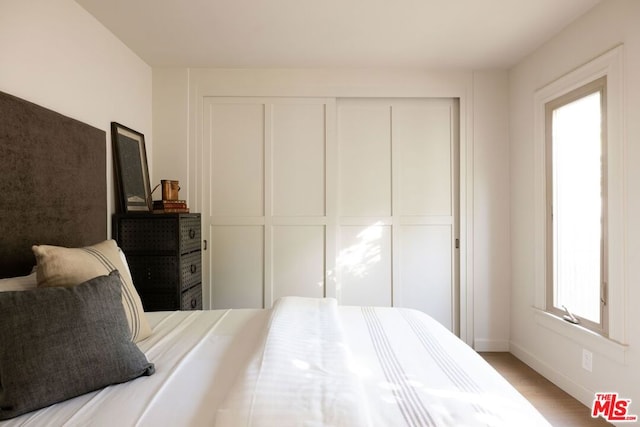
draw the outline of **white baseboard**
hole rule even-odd
[[[505,340],[497,340],[479,339],[475,339],[474,342],[474,350],[477,352],[508,352],[510,349],[510,345],[509,341]]]
[[[579,401],[587,407],[591,408],[595,394],[595,392],[584,387],[571,379],[553,367],[541,361],[525,349],[512,341],[510,344],[510,352],[519,359],[553,383]]]

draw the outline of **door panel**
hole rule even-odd
[[[264,230],[262,226],[213,226],[211,230],[211,246],[210,250],[211,270],[211,282],[212,308],[263,308],[263,301],[264,241]]]
[[[325,231],[323,226],[275,226],[273,230],[273,301],[280,297],[290,295],[320,298],[325,296],[324,265],[324,237]]]
[[[342,303],[361,305],[374,304],[416,308],[430,314],[451,330],[457,330],[458,314],[454,296],[458,293],[455,240],[457,236],[457,158],[458,142],[454,128],[457,123],[457,103],[450,99],[341,99],[337,103],[339,174],[338,187],[340,198],[338,221],[340,296]],[[375,265],[375,277],[363,278],[361,272],[374,269],[368,263],[371,256],[361,255],[360,263],[346,263],[341,260],[343,254],[351,248],[367,253],[359,233],[370,228],[374,224],[385,224],[384,244],[376,246],[385,261]]]
[[[339,215],[344,216],[388,216],[391,212],[391,148],[390,109],[387,105],[347,105],[339,105],[338,114],[339,158],[339,192],[340,196],[339,207]]]
[[[323,216],[325,212],[325,115],[323,104],[309,105],[286,104],[273,106],[272,126],[273,156],[273,216]]]
[[[329,136],[327,118],[334,108],[335,100],[320,98],[257,98],[211,97],[204,100],[203,141],[203,220],[210,229],[211,250],[207,252],[210,271],[210,308],[271,307],[275,298],[287,295],[322,297],[336,292],[327,286],[328,271],[333,269],[335,254],[335,232],[327,234],[326,229],[334,229],[330,224],[328,202],[334,206],[335,193],[327,189],[327,169],[335,176],[335,164],[327,156]]]
[[[392,283],[391,227],[378,224],[368,226],[344,226],[340,228],[340,244],[337,265],[340,272],[338,293],[341,303],[347,305],[391,306]]]
[[[452,169],[451,148],[452,138],[450,125],[451,121],[450,107],[446,105],[427,105],[396,106],[393,111],[393,140],[399,160],[399,167],[397,173],[399,187],[398,202],[398,214],[403,215],[452,215]]]
[[[451,258],[451,225],[412,225],[400,227],[399,267],[400,271],[400,289],[397,306],[412,308],[428,313],[450,330],[453,328],[452,319],[453,302]]]
[[[259,216],[263,214],[264,200],[264,109],[263,105],[227,104],[217,104],[212,106],[210,115],[211,127],[210,139],[211,149],[211,179],[209,183],[212,201],[211,212],[213,216]]]

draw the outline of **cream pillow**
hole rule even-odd
[[[38,287],[75,286],[98,276],[107,275],[114,270],[119,270],[122,284],[122,302],[130,329],[133,342],[137,342],[151,335],[151,329],[146,319],[140,298],[133,284],[129,269],[114,239],[105,241],[91,246],[80,248],[69,248],[46,245],[34,245],[32,249],[37,261],[37,277]]]
[[[1,279],[0,280],[0,292],[9,291],[19,291],[35,289],[37,285],[36,273],[34,272],[28,275]]]

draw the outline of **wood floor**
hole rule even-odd
[[[483,358],[490,364],[504,377],[526,398],[530,401],[533,405],[553,426],[562,427],[612,426],[602,418],[593,419],[590,414],[590,409],[550,382],[511,354],[506,353],[480,353]]]

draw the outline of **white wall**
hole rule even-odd
[[[189,200],[189,152],[188,148],[189,136],[189,87],[189,69],[153,69],[153,119],[154,151],[153,160],[154,168],[150,178],[152,187],[158,184],[161,179],[178,180],[182,186],[179,192],[179,198]],[[153,193],[157,198],[158,194]]]
[[[475,235],[474,266],[474,308],[475,348],[479,351],[509,351],[510,260],[510,223],[509,186],[508,91],[508,76],[506,71],[474,72],[474,231]]]
[[[640,215],[640,170],[636,165],[640,164],[640,24],[640,3],[636,0],[609,0],[603,2],[564,30],[549,42],[510,71],[510,125],[512,292],[511,305],[511,351],[590,407],[596,391],[620,392],[622,398],[632,398],[631,413],[640,414],[640,311],[636,308],[640,303]],[[626,311],[626,351],[618,346],[602,340],[589,341],[570,339],[563,333],[555,332],[537,321],[533,308],[535,291],[534,256],[534,96],[535,91],[621,43],[624,44],[625,103],[626,161],[625,197],[626,215],[626,243],[624,260],[627,286]],[[593,373],[581,369],[582,348],[593,351]]]
[[[198,170],[199,154],[196,149],[201,127],[198,116],[203,96],[400,97],[460,97],[464,101],[461,107],[462,141],[467,141],[462,160],[466,184],[469,191],[464,202],[465,222],[462,226],[470,231],[464,244],[471,245],[473,255],[465,272],[468,284],[476,284],[467,292],[471,316],[461,320],[472,333],[475,329],[474,345],[479,349],[499,351],[508,349],[509,333],[509,215],[507,107],[508,81],[506,72],[490,71],[475,73],[470,71],[448,72],[433,72],[421,70],[364,70],[290,69],[283,70],[235,69],[169,69],[155,68],[153,72],[154,182],[164,179],[179,179],[181,183],[181,198],[186,198],[193,209],[199,205]]]
[[[114,210],[110,133],[110,121],[116,121],[145,134],[147,150],[151,155],[152,107],[152,79],[151,68],[138,57],[92,16],[72,0],[0,0],[0,90],[84,122],[107,132],[107,177],[110,211]],[[110,228],[110,214],[106,213],[108,223]]]

